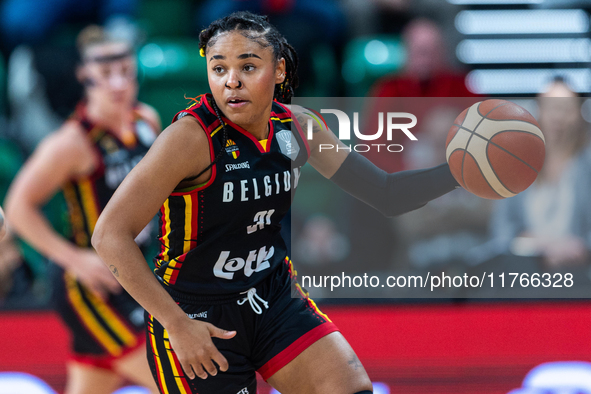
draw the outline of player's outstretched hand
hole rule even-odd
[[[107,267],[94,250],[88,249],[79,249],[75,258],[75,263],[70,265],[70,269],[77,279],[101,299],[107,300],[109,293],[116,294],[122,291],[122,287]]]
[[[179,361],[186,375],[189,379],[194,379],[196,375],[202,379],[208,378],[208,373],[214,377],[217,373],[217,368],[214,362],[219,366],[219,370],[223,372],[228,370],[228,363],[226,359],[213,344],[211,337],[223,339],[231,339],[236,335],[236,331],[229,331],[221,329],[209,323],[196,320],[191,320],[187,318],[182,324],[178,324],[168,329],[169,339],[171,347],[176,354]]]

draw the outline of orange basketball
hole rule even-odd
[[[544,137],[534,117],[522,107],[506,100],[490,99],[473,105],[462,112],[456,119],[449,131],[446,142],[446,157],[453,175],[460,185],[477,196],[489,199],[500,199],[514,196],[526,189],[534,182],[543,165],[545,154],[545,144]]]

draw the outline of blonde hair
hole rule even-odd
[[[93,24],[86,27],[78,34],[76,41],[77,50],[81,59],[84,60],[88,49],[94,46],[110,43],[118,42],[127,44],[131,50],[133,45],[125,40],[115,37],[106,29],[98,25]]]

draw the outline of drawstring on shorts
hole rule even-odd
[[[247,294],[242,300],[238,300],[237,303],[238,305],[242,305],[248,301],[251,307],[255,313],[260,315],[263,311],[261,307],[257,302],[257,300],[261,302],[264,305],[265,309],[268,309],[268,302],[261,298],[256,292],[256,288],[253,287],[246,291],[239,293],[242,294]]]

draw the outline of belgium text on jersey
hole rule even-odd
[[[267,175],[262,178],[251,178],[234,181],[224,182],[222,202],[232,202],[237,197],[242,201],[248,201],[251,199],[257,200],[263,197],[267,197],[284,192],[288,192],[293,189],[297,188],[300,175],[300,167],[288,171],[278,172],[272,175]]]

